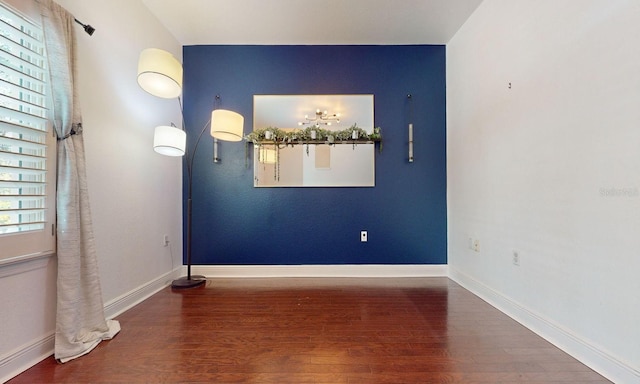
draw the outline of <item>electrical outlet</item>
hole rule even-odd
[[[362,230],[360,234],[360,238],[361,242],[367,242],[368,240],[368,234],[366,230]]]
[[[513,251],[513,256],[512,261],[515,266],[519,266],[520,264],[520,256],[518,252],[517,251]]]
[[[169,236],[165,234],[164,236],[163,234],[163,246],[166,247],[169,245]]]
[[[480,252],[480,243],[479,239],[474,239],[473,237],[469,237],[468,240],[468,248],[473,251],[476,252]]]

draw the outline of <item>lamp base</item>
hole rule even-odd
[[[171,287],[174,289],[185,289],[198,287],[206,283],[206,277],[201,275],[193,275],[189,278],[188,276],[182,277],[173,281]]]

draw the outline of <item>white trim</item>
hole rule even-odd
[[[37,5],[35,1],[13,0],[2,0],[5,5],[9,7],[12,11],[27,20],[31,23],[37,25],[41,27],[41,21],[40,12]]]
[[[450,266],[449,273],[449,278],[490,304],[508,316],[512,318],[605,377],[610,380],[617,383],[640,383],[640,373],[627,364],[617,359],[585,339],[547,318],[525,307],[500,293]]]
[[[55,254],[51,251],[42,252],[10,258],[0,260],[0,278],[18,274],[37,269],[45,268]]]
[[[171,284],[172,280],[176,279],[184,273],[184,267],[179,267],[165,274],[122,295],[105,303],[104,311],[106,319],[112,319],[145,300]]]
[[[54,334],[52,333],[38,340],[36,340],[28,344],[24,345],[5,355],[0,358],[0,382],[3,383],[18,375],[41,361],[51,356],[54,350]]]
[[[394,264],[392,265],[204,265],[192,266],[192,275],[203,275],[210,278],[266,278],[289,277],[448,277],[448,265],[440,265],[412,264],[408,265]]]

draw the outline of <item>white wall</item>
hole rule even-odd
[[[143,48],[154,47],[168,50],[181,60],[182,48],[140,1],[122,0],[98,1],[74,0],[57,0],[80,20],[97,29],[91,38],[80,29],[78,37],[79,80],[87,156],[88,178],[102,281],[103,297],[108,301],[180,265],[182,251],[181,158],[163,157],[152,150],[154,126],[181,122],[178,100],[165,100],[150,95],[141,90],[136,81],[138,55]],[[172,247],[162,247],[162,237],[165,233],[169,235]]]
[[[537,1],[485,0],[447,46],[449,261],[452,277],[523,321],[616,382],[640,382],[640,374],[640,146],[640,2],[633,0],[583,0]],[[480,240],[480,253],[469,249],[469,238]],[[519,252],[520,266],[513,265],[513,251]]]
[[[108,314],[117,312],[139,297],[135,295],[170,281],[173,275],[180,274],[182,253],[181,212],[181,159],[157,155],[152,148],[154,126],[173,122],[179,124],[181,120],[177,101],[159,99],[145,93],[136,84],[137,61],[140,50],[149,47],[164,48],[181,59],[181,46],[147,10],[140,1],[122,0],[98,1],[74,0],[56,0],[80,20],[96,28],[95,34],[90,38],[78,24],[78,48],[79,82],[87,158],[88,178],[103,296]],[[55,257],[33,264],[34,270],[3,276],[0,270],[0,301],[3,305],[0,329],[0,382],[33,363],[33,356],[50,354],[55,320]],[[169,235],[171,247],[162,247],[163,234]]]

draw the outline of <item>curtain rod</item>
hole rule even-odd
[[[74,18],[75,22],[81,25],[87,34],[91,36],[95,32],[95,28],[88,24],[85,24],[80,21],[76,18]]]

